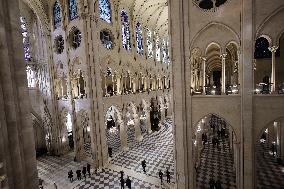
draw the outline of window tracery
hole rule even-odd
[[[24,53],[24,57],[25,61],[31,61],[30,46],[29,36],[27,26],[26,21],[24,17],[20,17],[21,29],[22,34],[23,38]]]
[[[269,52],[269,43],[267,39],[263,37],[261,37],[257,39],[255,43],[255,50],[254,55],[255,59],[266,58],[271,58],[272,54],[270,50]]]
[[[195,0],[193,1],[195,5],[204,10],[209,11],[216,11],[216,9],[226,3],[229,0]]]
[[[144,51],[143,46],[143,33],[141,24],[138,22],[137,21],[136,28],[136,39],[137,53],[141,55],[142,55]]]
[[[82,39],[82,36],[81,31],[76,28],[74,28],[71,33],[71,39],[70,37],[71,41],[71,46],[75,49],[79,47],[81,43]]]
[[[169,39],[167,38],[166,37],[163,41],[163,62],[167,64],[171,63],[170,62],[170,53],[169,55],[170,51],[169,44]]]
[[[152,36],[152,31],[151,30],[147,28],[147,41],[148,55],[147,54],[148,58],[153,58],[153,44],[152,39],[153,41]]]
[[[111,23],[111,7],[109,1],[110,0],[99,0],[99,6],[100,14],[100,18],[107,22],[107,23]]]
[[[156,36],[156,59],[159,63],[161,60],[161,54],[160,41],[159,36]]]
[[[69,16],[70,20],[73,20],[77,18],[78,17],[78,13],[77,2],[76,0],[69,0]]]
[[[122,37],[122,44],[123,48],[127,49],[125,50],[130,50],[131,48],[130,33],[129,24],[128,15],[126,11],[124,10],[122,10],[121,13],[121,21]]]
[[[57,54],[61,54],[63,52],[64,48],[64,40],[62,36],[63,35],[60,35],[56,37],[54,41],[55,46],[53,47],[55,47],[55,51]]]
[[[105,29],[105,30],[100,31],[100,38],[101,42],[105,48],[110,49],[114,48],[113,47],[113,37],[111,31]]]
[[[36,66],[30,65],[29,64],[26,68],[27,75],[28,87],[36,87],[37,82],[37,78],[36,73],[37,73],[35,69],[36,69]]]
[[[59,5],[58,1],[56,1],[53,8],[53,9],[54,25],[55,29],[61,26],[61,12],[60,3]]]

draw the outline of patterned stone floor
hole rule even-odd
[[[44,180],[44,189],[53,189],[54,187],[53,183],[56,183],[58,189],[85,189],[89,188],[102,189],[115,189],[120,188],[120,175],[119,171],[123,170],[125,174],[129,176],[132,181],[132,188],[137,189],[145,189],[174,188],[174,182],[170,185],[165,183],[161,184],[158,178],[158,171],[161,170],[165,173],[165,172],[168,167],[172,175],[171,176],[173,182],[174,174],[173,147],[173,137],[172,133],[171,120],[167,120],[167,121],[160,131],[144,135],[144,139],[139,143],[134,143],[127,152],[121,152],[112,160],[109,167],[92,174],[90,178],[79,181],[75,179],[71,184],[67,177],[67,172],[72,169],[75,176],[75,171],[82,168],[87,162],[77,163],[73,161],[72,155],[68,155],[63,157],[48,157],[48,156],[38,159],[38,169],[40,178]],[[141,163],[144,158],[147,161],[146,174],[143,173]],[[165,174],[164,175],[164,182],[166,179]]]
[[[79,163],[72,161],[74,160],[74,156],[72,153],[65,156],[60,157],[56,157],[46,156],[38,158],[37,163],[38,170],[38,174],[40,179],[44,180],[43,184],[44,188],[45,189],[55,189],[54,184],[55,182],[58,188],[59,189],[69,189],[73,188],[81,182],[76,180],[72,183],[68,180],[67,175],[68,171],[73,170],[75,176],[75,170],[84,168],[82,166],[86,166],[86,162],[83,162]]]
[[[149,135],[144,135],[143,141],[139,143],[135,143],[128,151],[120,153],[116,158],[111,161],[112,164],[128,169],[133,170],[139,173],[143,173],[143,169],[141,165],[141,161],[144,160],[146,161],[146,174],[153,177],[159,178],[158,175],[159,170],[165,173],[166,169],[169,169],[171,176],[171,180],[174,180],[174,163],[173,150],[174,150],[172,129],[171,125],[171,121],[165,123],[165,126],[161,128],[158,132],[154,132]]]
[[[283,164],[282,166],[277,163],[276,159],[273,155],[269,154],[269,146],[268,148],[266,144],[259,144],[256,146],[257,154],[257,164],[256,162],[257,170],[257,188],[262,189],[267,189],[271,188],[276,189],[283,189],[284,187],[284,168]]]
[[[117,133],[109,133],[111,132],[107,131],[107,141],[108,147],[112,148],[112,151],[113,155],[117,154],[120,150],[121,146],[120,135],[119,131],[120,133],[119,129]]]
[[[112,170],[112,169],[107,168],[103,170],[105,171],[101,171],[96,174],[93,174],[92,177],[88,178],[75,187],[77,189],[87,189],[91,188],[100,189],[119,189],[121,188],[120,179],[120,173],[117,171]],[[134,189],[151,189],[151,188],[155,189],[162,188],[158,185],[152,184],[148,182],[146,182],[140,179],[134,178],[136,177],[129,176],[129,177],[131,181],[131,188]],[[126,177],[123,178],[126,179]],[[125,188],[127,188],[126,185]]]
[[[222,188],[223,189],[227,188],[228,189],[232,189],[236,188],[235,172],[233,169],[233,154],[230,153],[229,147],[229,143],[228,139],[226,139],[221,142],[220,143],[220,148],[218,149],[213,147],[213,145],[209,139],[210,143],[206,143],[201,155],[201,164],[197,171],[197,188],[204,189],[210,188],[209,186],[209,182],[210,178],[213,178],[216,182],[216,180],[220,180]]]

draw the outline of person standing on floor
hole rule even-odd
[[[168,169],[166,171],[167,183],[170,183],[170,173]]]
[[[142,163],[143,170],[146,175],[146,161],[144,160],[140,163]]]
[[[55,182],[54,183],[54,188],[57,189],[57,186]]]
[[[81,170],[77,170],[76,173],[78,181],[79,180],[81,180]]]
[[[123,178],[121,178],[120,181],[121,185],[121,189],[124,189],[124,186],[125,182]]]
[[[217,180],[215,184],[215,188],[217,189],[221,189],[221,184],[220,180]]]
[[[163,184],[163,174],[161,170],[159,170],[159,177],[161,180],[161,184]]]
[[[210,189],[214,189],[215,185],[215,180],[212,178],[210,178],[209,183]]]
[[[126,182],[126,186],[130,189],[131,189],[131,179],[130,181],[129,176],[127,176]]]
[[[73,171],[71,169],[68,173],[68,177],[71,183],[73,180]]]
[[[87,170],[85,166],[84,165],[82,172],[83,175],[86,180],[86,176]]]
[[[123,179],[124,177],[124,171],[122,171],[124,170],[120,171],[120,178]]]
[[[91,166],[88,162],[87,164],[87,171],[90,177],[91,177]]]

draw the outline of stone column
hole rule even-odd
[[[277,120],[277,122],[274,122],[274,127],[275,139],[276,145],[275,143],[276,147],[275,145],[276,148],[277,158],[280,158],[281,156],[281,152],[280,139],[281,129],[280,124]]]
[[[202,65],[203,77],[203,94],[206,95],[206,58],[205,57],[201,57],[202,61]]]
[[[147,110],[146,123],[147,130],[148,134],[152,133],[151,126],[150,116],[150,112],[151,111]]]
[[[135,133],[135,137],[138,142],[142,141],[143,139],[143,137],[141,133],[140,122],[140,121],[139,117],[137,113],[138,112],[134,113],[134,121]]]
[[[235,188],[240,188],[240,174],[241,176],[240,169],[240,143],[236,141],[233,142],[234,158],[234,169],[236,173],[236,185],[237,187]]]
[[[279,122],[280,128],[280,157],[282,160],[283,162],[284,158],[284,127],[281,123],[283,122]]]
[[[105,93],[105,97],[108,93],[107,92],[107,79],[105,78],[107,78],[105,74],[104,76],[104,80],[105,80],[104,85]]]
[[[275,69],[275,62],[276,64],[275,58],[275,54],[278,48],[278,46],[272,46],[268,48],[272,53],[272,64],[271,69],[272,67],[271,74],[271,82],[272,84],[271,89],[271,93],[275,93],[276,85]]]
[[[112,74],[112,83],[113,95],[115,95],[115,87],[114,76]]]
[[[124,122],[121,118],[117,118],[119,119],[117,120],[120,128],[120,136],[121,146],[122,150],[128,150],[127,137],[127,127],[124,123]]]
[[[20,18],[19,1],[17,0],[0,0],[0,53],[1,57],[0,82],[0,140],[0,175],[6,175],[7,181],[5,178],[3,187],[11,189],[38,189],[38,178],[34,136],[33,125],[31,121],[31,107],[29,99],[27,77],[26,72],[26,68],[24,60],[23,47],[19,16]],[[3,152],[3,147],[5,151]]]
[[[241,53],[239,49],[237,52],[238,59],[237,62],[237,70],[238,68],[237,75],[237,83],[239,92],[238,92],[240,95],[240,89],[241,89],[239,85],[240,85],[241,81],[240,80],[240,72],[241,74],[240,65],[240,57]]]
[[[253,124],[253,68],[252,70],[253,65],[254,45],[253,43],[255,31],[254,32],[253,16],[252,12],[254,5],[254,0],[242,0],[241,7],[242,12],[241,19],[241,52],[242,52],[240,60],[241,74],[240,79],[241,77],[241,118],[242,122],[241,123],[240,152],[240,156],[239,160],[240,164],[240,170],[238,176],[240,176],[239,181],[236,182],[239,183],[238,188],[255,188],[255,170],[254,161],[255,143],[253,129],[254,125]]]
[[[225,68],[226,64],[225,63],[227,54],[225,53],[224,53],[220,56],[222,60],[222,86],[221,90],[222,94],[225,94],[226,92],[226,81],[225,83],[226,79],[226,74],[225,74],[226,72]]]

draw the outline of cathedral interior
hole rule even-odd
[[[205,189],[209,188],[244,189],[284,189],[284,0],[57,0],[0,0],[0,189],[117,189],[121,188],[150,189]]]

